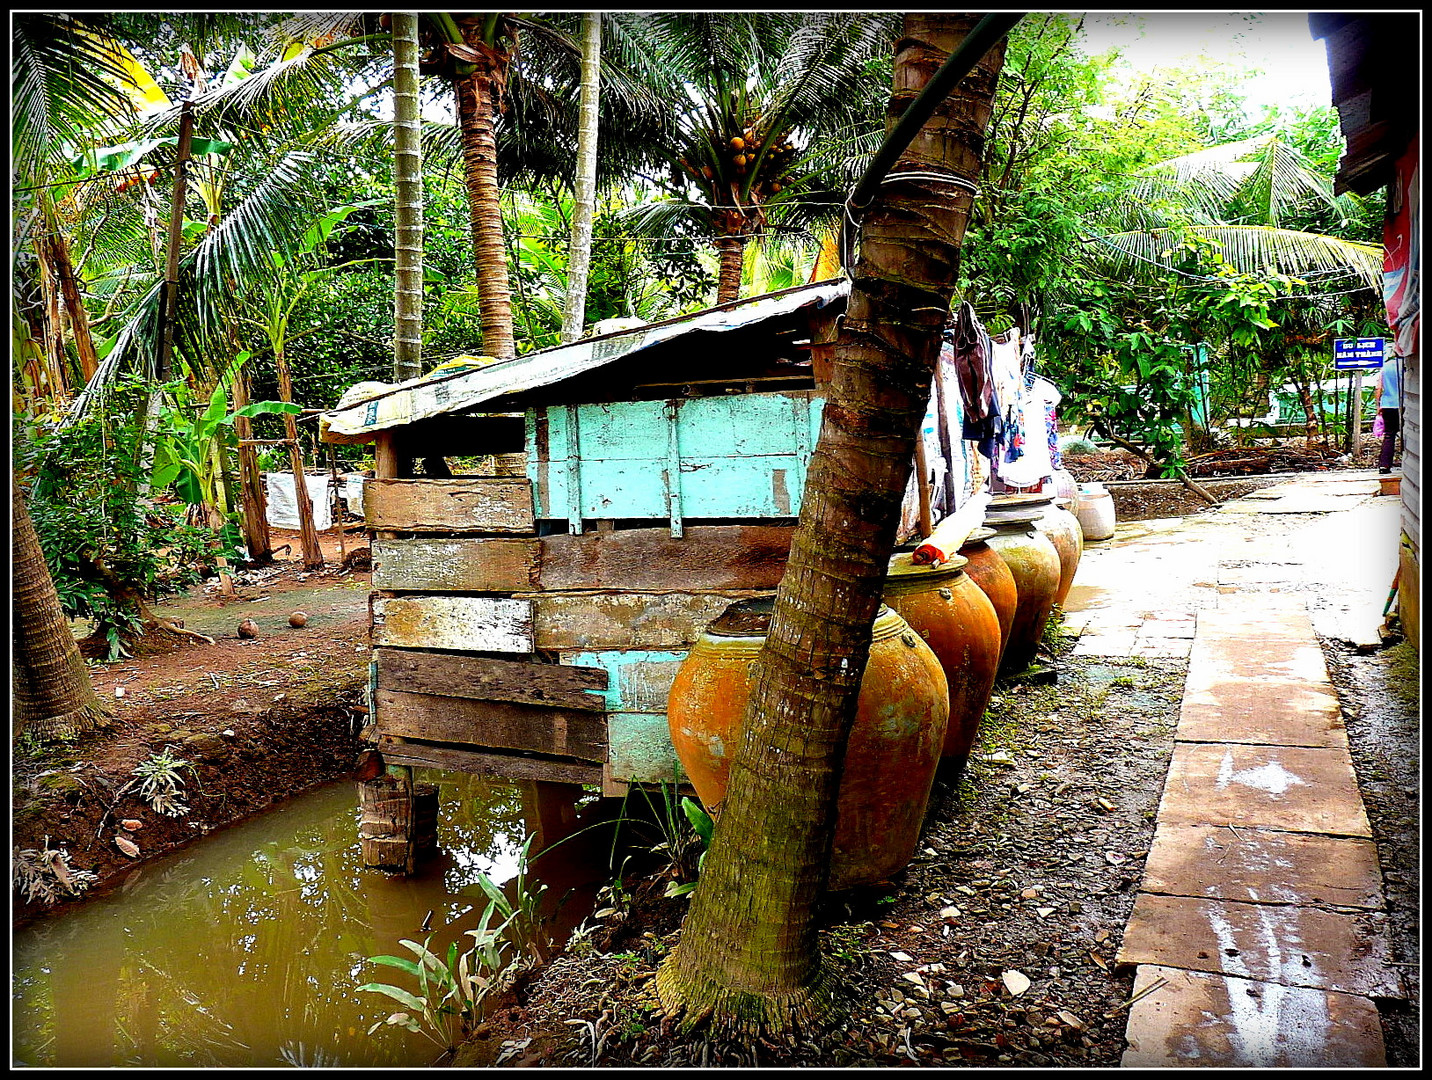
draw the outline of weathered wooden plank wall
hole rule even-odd
[[[454,479],[375,479],[363,485],[364,518],[371,528],[380,530],[451,533],[535,533],[531,483],[523,478],[496,477]]]

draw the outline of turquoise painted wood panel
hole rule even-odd
[[[665,715],[642,713],[614,713],[608,715],[608,767],[613,780],[651,784],[690,783],[672,747]]]
[[[560,655],[561,663],[574,666],[601,668],[608,673],[607,689],[598,692],[610,712],[637,712],[665,714],[667,693],[678,668],[687,655],[687,650],[588,650],[584,651],[563,651]]]
[[[677,670],[687,654],[685,650],[591,650],[560,653],[562,664],[602,668],[608,672],[608,689],[599,692],[607,704],[608,763],[612,778],[626,782],[656,783],[688,780],[673,749],[666,714],[667,695]]]
[[[542,411],[547,427],[546,455],[539,453],[536,437],[539,416],[535,410],[528,419],[528,466],[536,497],[538,518],[570,518],[579,510],[583,518],[644,518],[669,520],[678,536],[683,518],[788,517],[798,515],[806,469],[819,432],[822,401],[810,395],[750,394],[736,396],[554,407]]]

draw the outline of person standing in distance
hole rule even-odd
[[[1378,392],[1379,414],[1382,421],[1383,433],[1378,462],[1379,474],[1387,474],[1391,472],[1396,440],[1400,427],[1400,357],[1392,355],[1385,360],[1378,377]]]

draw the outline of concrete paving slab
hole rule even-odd
[[[1320,647],[1311,636],[1270,634],[1262,636],[1205,633],[1199,635],[1194,649],[1190,680],[1199,687],[1231,679],[1301,681],[1313,685],[1330,686],[1326,660]]]
[[[1380,869],[1375,842],[1363,839],[1240,828],[1166,824],[1160,826],[1145,862],[1142,892],[1236,901],[1384,909]]]
[[[1158,814],[1158,826],[1168,823],[1265,827],[1291,831],[1367,837],[1372,835],[1347,751],[1340,748],[1318,748],[1210,743],[1179,743],[1175,746]]]
[[[1260,594],[1255,596],[1234,596],[1220,603],[1217,608],[1201,610],[1198,614],[1199,637],[1233,638],[1244,641],[1289,638],[1315,642],[1312,622],[1303,601],[1290,597],[1275,600]]]
[[[1325,990],[1379,997],[1402,998],[1405,992],[1398,973],[1390,964],[1390,945],[1384,912],[1336,912],[1308,906],[1246,903],[1141,893],[1136,899],[1116,961],[1121,965],[1155,964]]]
[[[1071,655],[1078,656],[1122,657],[1131,656],[1136,637],[1132,631],[1126,634],[1102,634],[1086,630],[1072,650]]]
[[[1192,643],[1190,639],[1164,638],[1157,637],[1151,638],[1140,636],[1134,643],[1128,655],[1143,657],[1184,659],[1188,657]]]
[[[1302,681],[1240,679],[1214,680],[1201,678],[1198,684],[1185,687],[1175,739],[1185,743],[1230,743],[1301,747],[1347,747],[1347,736],[1337,696],[1330,686],[1321,687]]]
[[[1264,1068],[1374,1068],[1386,1066],[1385,1048],[1376,1005],[1366,997],[1223,976],[1156,965],[1141,965],[1137,970],[1133,995],[1145,994],[1131,1008],[1126,1033],[1129,1045],[1121,1061],[1123,1068],[1185,1066]]]

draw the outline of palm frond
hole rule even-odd
[[[1227,263],[1241,272],[1258,273],[1270,270],[1296,277],[1328,275],[1352,281],[1356,287],[1380,288],[1383,256],[1381,246],[1358,243],[1329,236],[1261,226],[1190,226],[1187,231],[1217,242]],[[1175,272],[1168,258],[1168,251],[1179,242],[1179,232],[1167,228],[1102,236],[1088,246],[1088,256],[1112,273],[1138,279]]]
[[[93,17],[58,14],[23,13],[14,16],[12,39],[12,152],[19,177],[26,182],[38,182],[46,166],[65,163],[106,121],[115,126],[132,118],[132,105],[123,88],[128,76],[109,48],[104,22]]]

